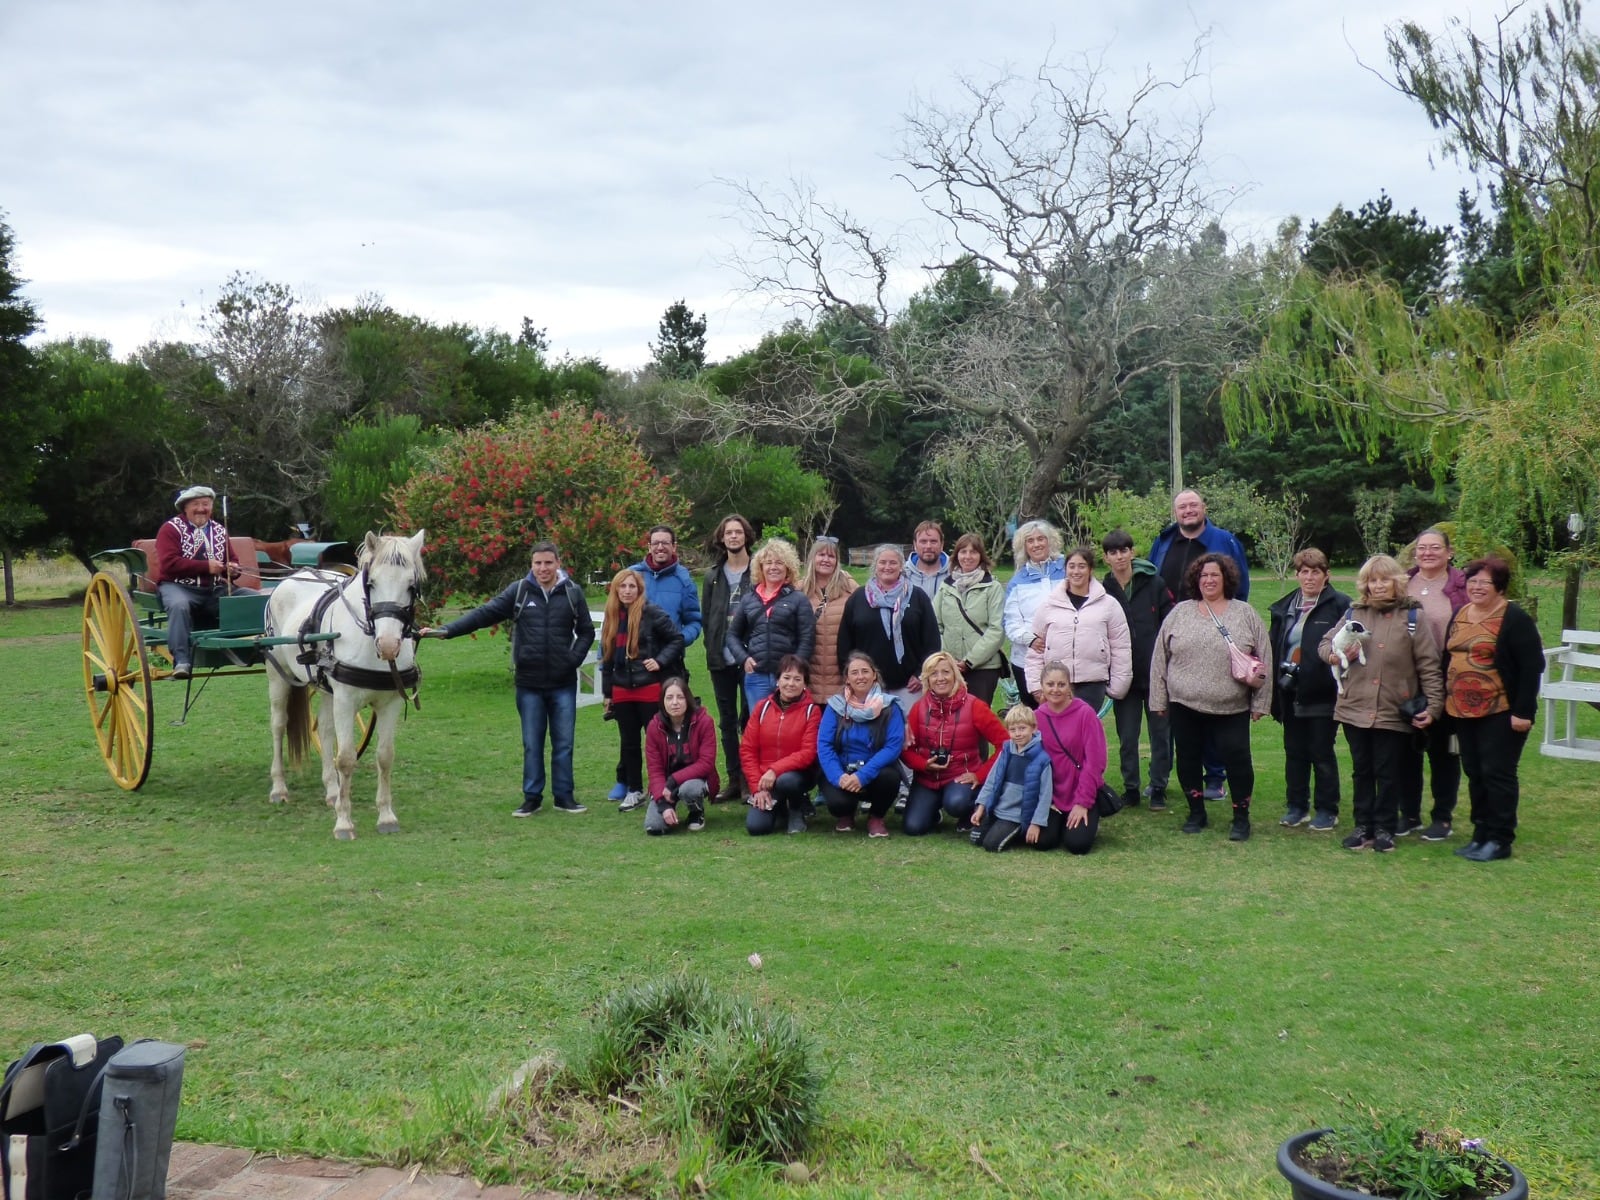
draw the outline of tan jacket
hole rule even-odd
[[[1400,702],[1420,693],[1427,697],[1429,713],[1436,721],[1443,712],[1444,692],[1441,657],[1428,622],[1418,608],[1414,631],[1408,627],[1407,612],[1415,603],[1407,599],[1396,607],[1384,609],[1356,605],[1320,641],[1318,654],[1337,668],[1337,660],[1332,651],[1333,638],[1351,618],[1359,622],[1372,634],[1365,645],[1366,665],[1353,661],[1334,709],[1335,721],[1363,728],[1408,732],[1415,728],[1399,713]]]
[[[849,587],[845,595],[827,602],[819,608],[817,597],[809,596],[816,614],[815,639],[813,653],[809,663],[810,690],[814,700],[820,704],[844,689],[842,672],[838,664],[838,645],[839,631],[848,595],[859,586],[852,576],[845,575]]]

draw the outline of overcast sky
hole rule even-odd
[[[1164,0],[956,3],[940,0],[772,5],[383,0],[288,0],[258,5],[140,0],[0,0],[0,207],[18,240],[17,266],[53,337],[94,334],[125,355],[149,339],[192,337],[188,318],[234,270],[250,270],[333,306],[374,292],[399,311],[516,331],[525,315],[548,329],[553,349],[627,368],[646,362],[662,310],[679,297],[708,318],[713,358],[747,349],[786,314],[746,294],[728,256],[746,243],[725,178],[778,188],[796,178],[889,231],[917,220],[918,200],[893,174],[903,115],[919,100],[951,99],[959,75],[982,80],[1093,52],[1112,73],[1175,72],[1200,30],[1211,31],[1199,99],[1213,106],[1205,142],[1212,178],[1234,196],[1227,224],[1260,241],[1291,213],[1310,220],[1387,192],[1435,223],[1452,223],[1464,173],[1452,162],[1429,166],[1436,139],[1422,113],[1362,66],[1383,67],[1383,27],[1403,17],[1440,31],[1451,13],[1488,28],[1498,7],[1487,3],[1198,0],[1187,9]]]

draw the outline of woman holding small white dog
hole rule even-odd
[[[1333,667],[1341,688],[1333,716],[1343,727],[1352,758],[1354,832],[1341,843],[1349,850],[1393,851],[1400,812],[1402,771],[1415,731],[1424,730],[1443,712],[1444,691],[1440,652],[1428,621],[1421,618],[1421,607],[1406,594],[1406,571],[1388,554],[1371,557],[1357,572],[1357,602],[1340,622],[1321,639],[1318,653]]]

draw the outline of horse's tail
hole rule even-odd
[[[291,765],[297,766],[304,760],[311,741],[310,688],[305,686],[291,687],[287,707],[287,752]]]

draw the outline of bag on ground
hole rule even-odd
[[[99,1039],[87,1033],[56,1042],[35,1044],[8,1068],[0,1092],[0,1176],[5,1200],[82,1200],[90,1195],[95,1175],[95,1160],[103,1074],[114,1055],[124,1047],[121,1037]]]

